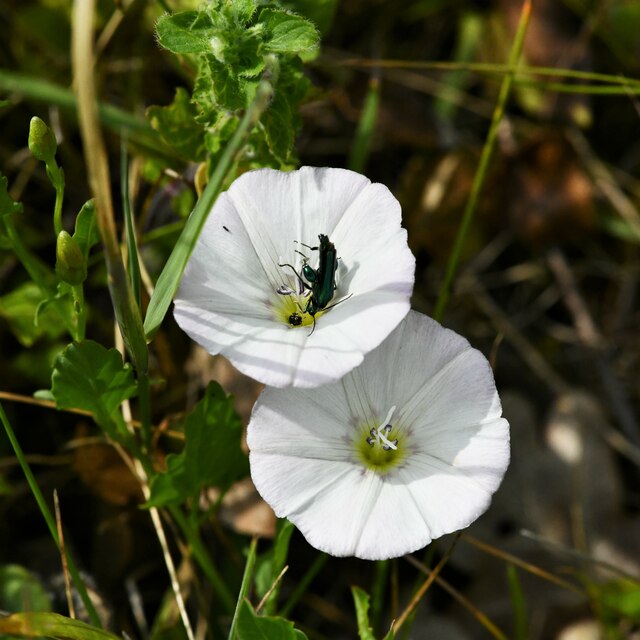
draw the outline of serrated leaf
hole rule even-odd
[[[188,93],[184,88],[178,87],[173,102],[167,106],[152,106],[147,109],[146,115],[153,129],[159,133],[165,142],[172,146],[183,158],[193,161],[203,160],[203,146],[204,130],[196,120],[199,114]]]
[[[235,481],[248,475],[248,460],[241,448],[242,423],[233,406],[232,399],[226,396],[219,384],[211,383],[207,389],[203,398],[186,418],[185,427],[185,448],[181,453],[167,456],[167,471],[156,476],[151,483],[151,497],[146,506],[159,506],[180,502],[197,495],[204,486],[214,486],[226,489]]]
[[[26,347],[30,347],[35,341],[44,336],[54,338],[62,334],[66,330],[55,310],[51,308],[44,309],[41,314],[38,311],[45,298],[39,287],[32,282],[28,282],[18,287],[11,292],[0,298],[0,316],[6,320],[12,332],[21,344]]]
[[[258,616],[248,601],[246,599],[241,603],[238,615],[237,630],[237,640],[306,640],[306,635],[300,631],[295,629],[292,622],[280,617],[272,617]]]
[[[13,200],[8,192],[8,179],[0,174],[0,216],[14,214],[18,214],[22,212],[23,208],[22,204]]]
[[[356,617],[359,636],[361,640],[376,640],[371,627],[368,614],[370,602],[370,597],[365,591],[358,587],[354,586],[351,589],[356,611]]]
[[[59,409],[82,409],[90,412],[95,420],[112,439],[118,440],[123,433],[123,421],[118,409],[122,402],[135,394],[136,388],[131,365],[123,365],[121,353],[116,348],[108,349],[93,341],[87,340],[81,343],[71,343],[57,358],[52,376],[52,393]]]
[[[258,22],[263,25],[265,32],[265,49],[274,53],[287,54],[313,53],[317,52],[319,45],[319,35],[317,29],[311,22],[300,16],[286,11],[266,8],[259,13]]]
[[[157,36],[159,44],[172,52],[181,54],[196,53],[203,53],[211,51],[211,39],[215,34],[216,30],[208,13],[204,11],[187,11],[169,15],[164,15],[159,18],[156,27]]]
[[[243,25],[250,21],[257,8],[257,4],[256,0],[227,0],[227,2],[230,7],[232,16],[235,18],[236,24]]]
[[[117,636],[80,621],[53,613],[26,612],[28,613],[17,613],[0,619],[0,634],[15,636],[35,637],[42,636],[64,640],[122,640]]]
[[[233,111],[247,107],[248,97],[255,89],[255,82],[236,75],[229,67],[221,63],[214,57],[210,55],[205,57],[207,69],[201,81],[208,83],[208,90],[213,89],[213,94],[217,108]],[[200,81],[198,88],[203,89]],[[199,106],[202,100],[198,96]]]
[[[96,212],[94,200],[90,200],[85,203],[76,217],[74,233],[72,237],[80,249],[86,261],[91,248],[100,240],[96,219]]]

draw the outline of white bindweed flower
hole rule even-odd
[[[288,173],[264,168],[241,175],[218,199],[209,216],[185,270],[175,301],[174,315],[181,328],[211,353],[225,355],[240,371],[270,386],[314,387],[336,380],[361,363],[365,354],[380,344],[407,314],[414,280],[415,260],[408,247],[406,230],[402,229],[400,205],[387,188],[349,170],[305,167]]]
[[[501,416],[501,406],[488,360],[461,336],[413,310],[385,341],[365,358],[364,363],[338,382],[314,390],[265,388],[254,408],[248,430],[252,480],[261,495],[279,517],[286,517],[296,525],[311,545],[332,555],[377,560],[400,556],[422,548],[435,538],[468,526],[488,508],[491,498],[501,481],[509,462],[509,426]]]

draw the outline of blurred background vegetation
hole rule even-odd
[[[640,304],[640,170],[640,2],[618,0],[535,0],[524,45],[522,65],[586,72],[580,78],[536,73],[516,76],[443,321],[490,357],[512,433],[513,462],[489,512],[467,531],[416,611],[409,637],[445,640],[487,637],[583,639],[640,637]],[[350,166],[387,185],[400,200],[417,266],[413,308],[432,314],[486,138],[521,9],[520,1],[410,0],[293,0],[284,3],[315,21],[323,36],[320,54],[303,65],[310,87],[301,105],[295,152],[279,165]],[[32,322],[41,297],[7,245],[0,253],[0,397],[46,497],[58,490],[66,539],[108,627],[134,638],[183,637],[159,547],[135,477],[87,417],[28,402],[36,390],[49,388],[53,360],[66,344],[64,329],[43,310],[37,326]],[[123,230],[120,170],[123,155],[128,158],[131,201],[147,283],[155,281],[197,197],[198,166],[181,150],[157,133],[151,106],[171,104],[178,86],[193,90],[194,68],[157,45],[153,27],[164,12],[194,8],[196,0],[101,0],[95,29],[97,58],[95,67],[119,224]],[[54,190],[26,146],[31,116],[38,115],[54,129],[66,182],[63,223],[68,230],[90,194],[71,87],[70,4],[67,0],[0,0],[0,171],[8,178],[9,194],[25,206],[16,224],[24,243],[49,265],[55,261]],[[354,638],[357,632],[350,587],[357,584],[373,595],[371,617],[377,636],[383,636],[425,577],[407,560],[378,563],[322,557],[294,531],[280,596],[286,614],[312,638]],[[60,558],[4,435],[0,439],[0,610],[67,610]],[[169,313],[152,346],[154,454],[160,467],[166,454],[180,448],[181,419],[213,377],[233,396],[245,424],[259,388],[221,359],[206,356],[178,330]],[[204,522],[203,534],[233,592],[237,593],[249,534],[262,535],[259,552],[268,553],[275,519],[246,481],[235,486]],[[225,616],[216,619],[209,586],[191,562],[179,536],[167,529],[194,619],[209,619],[200,637],[222,637]],[[93,249],[85,292],[90,309],[86,337],[113,346],[114,324],[101,248]],[[448,536],[415,556],[431,567],[441,558],[453,540]],[[218,496],[208,492],[201,500],[206,512]]]

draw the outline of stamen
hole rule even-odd
[[[296,292],[287,285],[283,284],[275,291],[280,295],[291,295],[295,293]]]
[[[389,434],[392,429],[390,421],[396,409],[396,406],[392,406],[381,425],[376,428],[375,427],[370,429],[371,437],[367,438],[367,442],[371,447],[375,443],[382,444],[383,450],[387,451],[392,449],[397,450],[398,439],[391,441],[387,438],[387,434]]]

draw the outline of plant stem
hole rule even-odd
[[[233,611],[234,607],[234,600],[222,577],[221,577],[210,558],[207,551],[202,542],[197,531],[192,527],[178,506],[169,506],[168,508],[172,516],[182,531],[188,542],[192,552],[196,560],[206,575],[221,601],[224,608],[229,613]]]
[[[244,598],[248,596],[249,589],[252,577],[256,559],[257,539],[254,537],[251,542],[240,589],[237,599],[234,615],[227,640],[235,640],[236,632],[237,620],[241,604]]]
[[[34,476],[26,460],[23,452],[0,402],[0,417],[15,454],[35,499],[57,547],[61,549],[56,523],[54,518],[50,511]],[[102,629],[102,624],[74,562],[67,549],[62,550],[66,556],[68,568],[76,588],[86,608],[93,625]]]
[[[85,339],[86,329],[86,307],[84,299],[83,284],[72,286],[72,293],[74,301],[74,308],[76,315],[76,334],[74,338],[75,342],[81,342]]]
[[[78,99],[78,112],[80,128],[90,185],[96,201],[96,219],[105,251],[105,258],[108,274],[108,283],[117,322],[127,349],[138,373],[146,373],[148,364],[148,350],[143,330],[140,310],[135,302],[123,263],[116,231],[107,155],[99,125],[94,71],[93,28],[95,13],[95,0],[75,0],[72,24],[72,62],[75,86]]]
[[[479,196],[485,180],[489,163],[495,143],[500,123],[504,115],[505,107],[510,91],[515,71],[515,66],[520,58],[531,11],[531,0],[524,1],[516,34],[510,53],[507,67],[511,71],[504,76],[490,126],[462,219],[448,262],[444,278],[440,289],[433,316],[437,321],[441,321],[449,299],[451,287],[468,233],[477,207]]]

